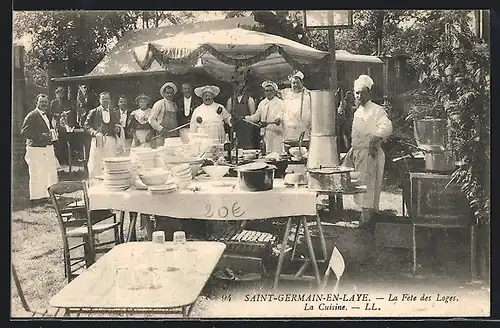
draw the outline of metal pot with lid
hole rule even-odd
[[[339,167],[314,168],[308,169],[308,188],[313,191],[334,192],[339,192],[339,193],[353,189],[350,173],[355,170],[353,168],[338,166]]]
[[[276,166],[270,164],[259,162],[238,166],[236,170],[238,173],[238,185],[240,190],[251,191],[265,191],[273,189],[273,183]]]

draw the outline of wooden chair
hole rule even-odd
[[[61,181],[49,187],[48,191],[56,212],[59,226],[62,235],[65,275],[69,282],[78,275],[80,270],[93,264],[96,259],[96,253],[104,253],[110,249],[102,246],[113,244],[116,245],[123,242],[123,217],[117,222],[116,214],[110,210],[103,210],[91,211],[89,207],[89,201],[87,188],[87,181]],[[111,230],[114,232],[114,239],[110,241],[100,243],[95,240],[98,235]],[[82,242],[70,246],[70,238],[82,238]],[[83,246],[84,256],[72,256],[78,249],[82,249]],[[107,223],[102,222],[111,218],[113,222]]]
[[[333,290],[333,294],[334,293],[338,292],[340,280],[345,270],[345,262],[343,257],[339,250],[335,247],[334,247],[327,267],[324,276],[320,289],[324,291],[327,285],[330,274],[333,271],[336,277],[336,281],[335,286]]]
[[[48,309],[39,309],[35,311],[31,310],[27,302],[21,286],[21,283],[16,271],[13,262],[11,266],[12,270],[12,274],[16,287],[17,292],[22,304],[24,311],[17,311],[13,313],[15,317],[30,317],[28,318],[37,317],[46,317],[44,318],[53,317],[57,317],[64,316],[65,312],[64,310],[59,310],[54,308]]]

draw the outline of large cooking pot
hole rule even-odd
[[[238,174],[238,185],[240,190],[251,191],[265,191],[273,189],[273,183],[276,166],[265,163],[251,163],[237,168]]]
[[[288,160],[284,159],[274,160],[276,159],[268,159],[270,160],[266,160],[265,162],[270,165],[274,165],[276,168],[274,176],[276,178],[283,178],[285,175],[286,170],[289,164],[288,165]]]
[[[351,172],[355,170],[353,168],[343,167],[334,167],[330,168],[326,168],[308,169],[308,188],[314,191],[337,192],[341,192],[354,189],[353,188],[351,181],[350,171]]]

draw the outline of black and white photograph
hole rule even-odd
[[[490,316],[491,251],[490,210],[490,43],[491,10],[419,10],[358,9],[354,10],[218,10],[14,11],[12,24],[11,201],[11,320],[63,320],[107,318],[160,318],[185,320],[219,318],[461,318]]]

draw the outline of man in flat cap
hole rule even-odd
[[[174,82],[169,81],[162,85],[160,89],[160,94],[163,98],[154,103],[149,121],[151,127],[159,133],[160,137],[156,138],[156,148],[165,145],[165,138],[179,137],[179,131],[170,132],[168,131],[175,128],[178,126],[177,111],[177,106],[174,101],[174,96],[177,92],[177,87]]]
[[[358,79],[354,82],[354,95],[357,108],[354,114],[351,147],[346,156],[344,165],[354,167],[356,172],[360,172],[358,181],[367,186],[367,192],[353,196],[356,203],[362,207],[360,228],[372,228],[372,219],[374,213],[378,212],[383,176],[385,159],[385,155],[381,147],[382,141],[392,134],[392,124],[388,117],[384,108],[376,104],[371,101],[371,92],[374,82],[368,75],[360,75]]]

